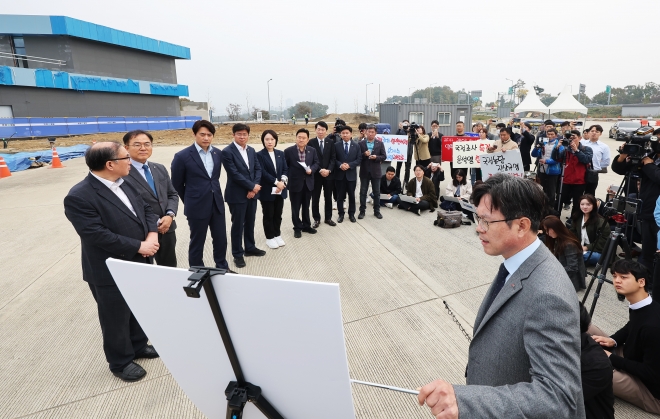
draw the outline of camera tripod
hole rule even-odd
[[[625,217],[621,213],[614,218],[617,223],[615,229],[611,234],[606,243],[605,249],[596,265],[589,284],[582,299],[582,303],[585,304],[595,280],[598,279],[598,284],[595,291],[589,314],[592,318],[604,282],[612,284],[612,281],[606,278],[608,268],[612,263],[617,253],[618,245],[624,250],[626,259],[631,260],[629,244],[622,230],[626,221]],[[622,300],[622,296],[618,295],[619,300]]]

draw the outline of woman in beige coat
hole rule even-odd
[[[425,168],[431,163],[431,157],[429,149],[429,136],[427,135],[423,126],[419,126],[416,130],[418,137],[415,144],[414,151],[414,156],[416,160],[415,164],[420,165]]]

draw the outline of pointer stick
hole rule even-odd
[[[419,393],[418,391],[401,388],[374,383],[356,380],[351,379],[350,381],[353,383],[366,385],[396,391],[411,394],[418,395]]]

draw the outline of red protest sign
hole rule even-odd
[[[453,143],[459,141],[475,141],[480,139],[479,137],[465,136],[442,136],[442,161],[446,161],[451,162],[453,161]]]

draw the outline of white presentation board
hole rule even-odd
[[[261,387],[263,396],[286,418],[350,419],[355,417],[352,399],[341,314],[339,285],[233,274],[213,276],[212,281],[246,380]],[[192,272],[182,269],[108,259],[107,264],[124,298],[175,380],[190,399],[209,419],[226,419],[225,388],[235,377],[204,291],[200,289],[201,299],[187,297],[183,289]],[[253,404],[247,403],[243,418],[248,419],[265,418]]]

